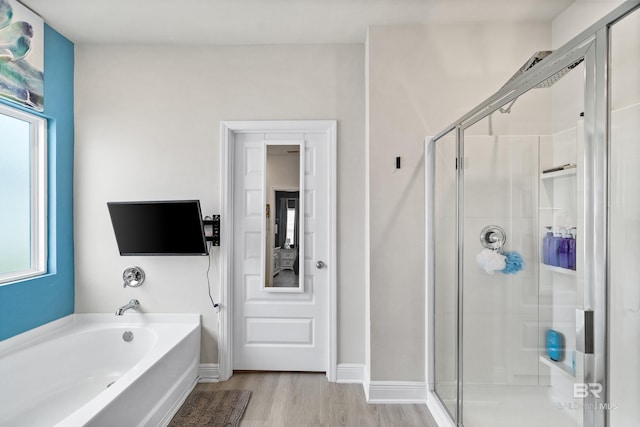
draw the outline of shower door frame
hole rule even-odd
[[[608,226],[607,215],[608,193],[609,93],[609,30],[611,26],[640,7],[640,1],[635,0],[626,2],[548,56],[545,60],[503,87],[499,91],[436,135],[425,139],[426,165],[425,169],[426,231],[425,263],[427,287],[426,298],[426,360],[427,404],[439,424],[455,425],[446,407],[435,391],[435,257],[434,224],[435,189],[433,185],[436,171],[435,146],[437,141],[455,131],[456,139],[456,161],[462,165],[465,130],[579,59],[584,58],[585,67],[584,106],[584,189],[583,220],[584,227],[583,250],[584,279],[582,288],[578,285],[578,295],[583,295],[583,301],[577,301],[576,317],[583,316],[585,311],[593,311],[593,332],[586,337],[583,330],[577,331],[576,340],[585,346],[587,341],[592,341],[593,354],[584,354],[584,383],[596,383],[602,385],[602,394],[589,394],[583,401],[583,427],[603,427],[609,424],[606,410],[595,410],[608,402],[607,371],[607,272]],[[457,202],[456,211],[458,253],[456,285],[457,312],[456,321],[456,418],[458,427],[463,425],[462,373],[462,349],[463,245],[464,169],[459,167],[456,173]]]

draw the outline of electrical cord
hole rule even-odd
[[[211,286],[209,272],[210,274],[211,265],[212,247],[212,243],[208,242],[209,247],[208,262],[207,272],[206,272],[208,291],[208,295],[212,305],[216,312],[219,312],[219,304],[214,302],[211,292]]]

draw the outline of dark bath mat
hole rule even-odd
[[[171,421],[168,427],[237,427],[248,403],[252,391],[244,390],[215,390],[213,391],[193,391],[188,397]]]

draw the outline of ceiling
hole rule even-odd
[[[107,0],[22,0],[22,2],[44,18],[47,23],[75,43],[212,44],[345,43],[363,43],[368,25],[496,21],[535,21],[549,22],[575,0]]]

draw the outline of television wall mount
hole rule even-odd
[[[205,237],[206,241],[211,241],[213,246],[220,246],[220,215],[214,215],[211,217],[206,216],[203,222],[205,230]]]

